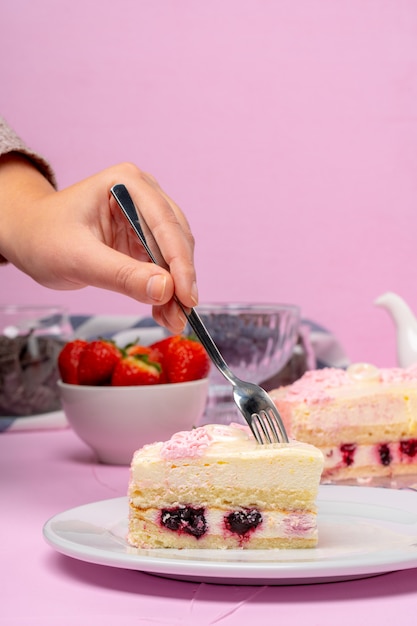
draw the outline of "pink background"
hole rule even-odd
[[[188,215],[197,241],[196,257],[201,301],[225,300],[294,302],[301,306],[303,316],[325,325],[338,336],[351,359],[383,365],[395,365],[395,331],[387,313],[373,306],[373,299],[388,289],[400,293],[417,312],[416,264],[417,188],[417,3],[413,0],[154,0],[13,0],[0,7],[0,111],[29,144],[53,162],[61,188],[119,161],[130,160],[152,173]],[[13,268],[1,269],[1,303],[53,303],[67,305],[72,313],[133,313],[148,309],[118,295],[92,289],[75,292],[53,292],[39,286]]]

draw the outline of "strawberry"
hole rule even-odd
[[[152,351],[153,359],[161,364],[162,368],[165,369],[165,360],[170,346],[172,342],[176,341],[182,335],[173,335],[175,336],[170,336],[158,341],[153,343],[149,347]]]
[[[79,384],[84,385],[103,385],[110,384],[111,379],[114,368],[121,358],[121,352],[113,342],[100,339],[89,342],[82,352],[80,356],[78,368],[78,376]]]
[[[130,356],[143,355],[151,355],[152,351],[151,347],[138,344],[130,344],[124,348],[123,351],[126,355]]]
[[[162,369],[159,363],[150,360],[149,355],[145,354],[139,355],[124,356],[116,365],[114,369],[111,381],[111,385],[116,386],[149,385],[157,384],[161,382],[161,375]]]
[[[165,372],[162,366],[162,361],[161,354],[159,350],[155,349],[151,346],[145,346],[138,344],[132,344],[125,347],[123,351],[124,355],[130,356],[147,355],[149,360],[149,361],[157,363],[161,366],[160,369],[160,378],[158,382],[161,384],[168,382]]]
[[[86,340],[76,339],[65,344],[58,356],[58,366],[61,378],[64,383],[73,384],[78,384],[78,368],[80,356],[82,352],[88,344]]]
[[[205,349],[199,341],[182,336],[176,336],[171,339],[165,354],[163,365],[169,382],[174,383],[190,381],[204,378],[208,375],[210,368],[210,363],[209,358]]]

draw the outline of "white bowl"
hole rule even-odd
[[[197,426],[204,411],[208,392],[208,378],[183,383],[139,386],[113,387],[103,387],[74,385],[58,382],[62,406],[70,425],[80,438],[96,453],[99,460],[104,463],[120,465],[129,465],[135,450],[146,444],[169,439],[176,432],[190,429]]]

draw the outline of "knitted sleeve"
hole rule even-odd
[[[48,180],[55,188],[57,187],[55,175],[53,170],[49,163],[41,156],[26,146],[22,140],[0,115],[0,156],[8,153],[15,152],[19,153],[27,157]]]
[[[49,163],[41,156],[26,146],[22,140],[6,122],[0,115],[0,156],[13,152],[20,153],[30,160],[33,164],[49,181],[56,189],[57,186],[55,175],[53,170]],[[7,262],[7,261],[0,253],[0,264]]]

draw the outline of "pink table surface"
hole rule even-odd
[[[42,527],[49,518],[69,508],[91,502],[125,495],[128,478],[128,468],[97,464],[92,453],[69,429],[51,431],[3,433],[0,437],[0,470],[1,492],[0,523],[1,539],[0,624],[34,626],[98,625],[102,626],[147,625],[191,626],[260,624],[309,624],[313,626],[351,626],[356,623],[383,626],[414,623],[417,613],[417,569],[391,573],[361,580],[298,586],[231,586],[169,580],[139,572],[85,563],[57,553],[43,540]]]

